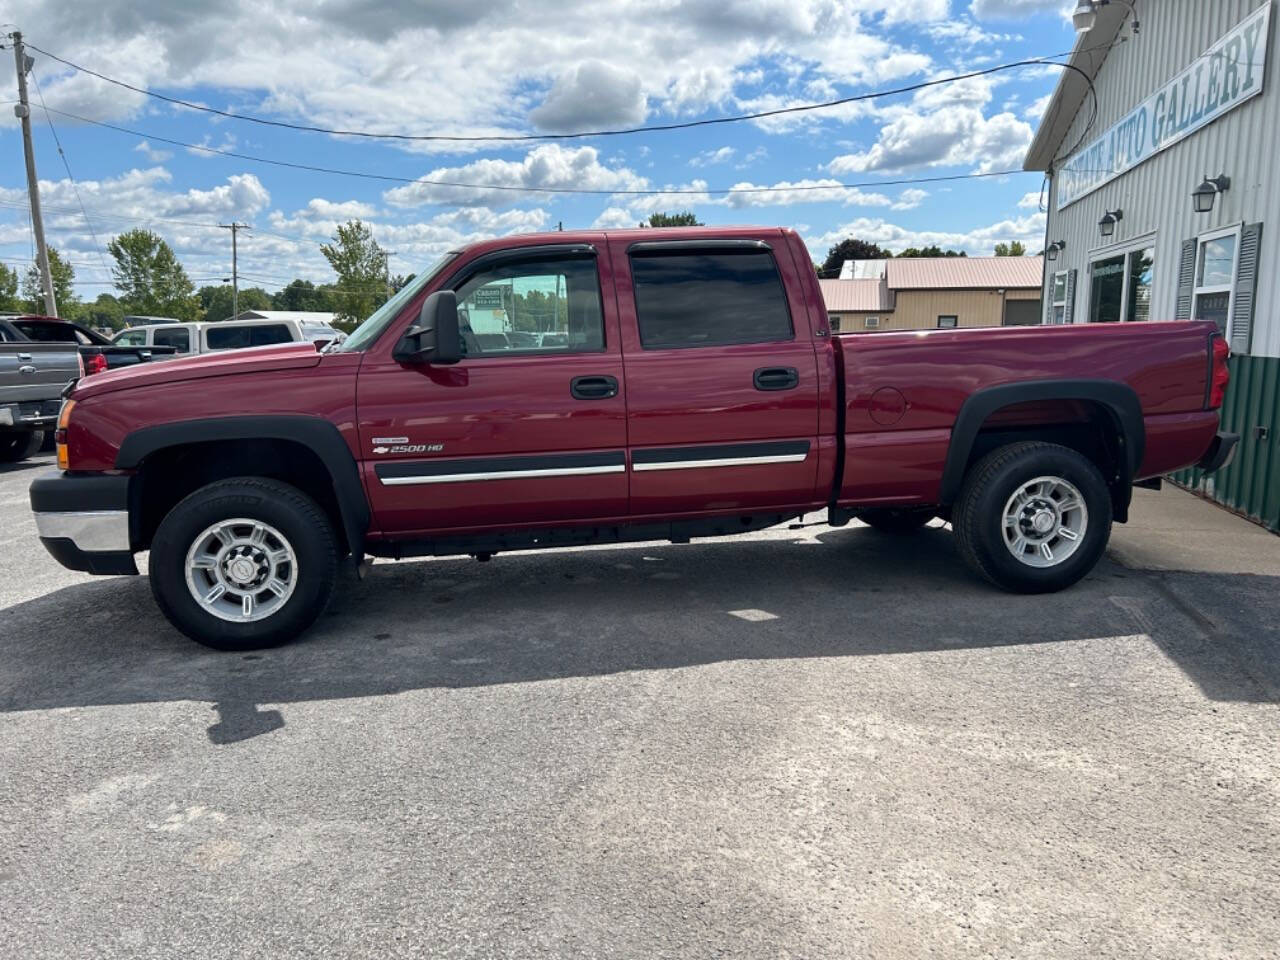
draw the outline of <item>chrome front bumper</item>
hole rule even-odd
[[[129,516],[127,510],[107,510],[46,513],[36,512],[34,516],[39,536],[43,539],[54,538],[70,540],[78,550],[100,552],[129,550]]]
[[[133,557],[129,501],[130,477],[104,474],[76,475],[52,471],[34,480],[30,489],[30,500],[40,540],[52,556],[68,569],[106,575],[138,573]]]

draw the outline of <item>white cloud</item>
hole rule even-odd
[[[1042,193],[1039,191],[1025,193],[1017,205],[1019,208],[1028,209],[1039,209],[1043,199]]]
[[[527,132],[530,122],[545,130],[627,124],[657,113],[676,117],[734,104],[761,81],[761,64],[783,63],[797,90],[822,77],[846,87],[908,76],[930,68],[932,59],[882,26],[945,20],[948,0],[868,0],[857,7],[828,0],[691,0],[655,3],[625,0],[609,5],[607,18],[594,0],[500,0],[489,3],[375,3],[370,0],[276,0],[268,17],[255,4],[188,4],[154,0],[28,0],[22,22],[31,35],[57,39],[58,54],[145,88],[199,95],[231,113],[264,113],[326,127],[473,135]],[[136,117],[149,100],[36,57],[49,106],[109,121]],[[478,147],[454,144],[404,143],[405,149],[461,153]]]
[[[767,192],[758,189],[757,185],[747,182],[737,183],[730,188],[732,192],[717,202],[735,209],[770,206],[786,206],[804,203],[818,203],[869,206],[889,206],[893,203],[887,196],[877,193],[870,193],[854,188],[841,187],[839,181],[831,179],[806,179],[795,181],[781,181],[769,186]]]
[[[383,195],[387,202],[399,207],[414,207],[429,204],[453,204],[470,206],[497,205],[517,202],[526,196],[520,191],[540,188],[600,190],[604,191],[646,189],[649,181],[625,167],[608,167],[600,163],[598,152],[595,147],[566,148],[555,143],[531,149],[522,160],[481,159],[462,166],[435,168],[425,175],[424,180],[477,184],[490,188],[481,190],[444,186],[420,182],[390,189]]]
[[[704,151],[690,158],[689,165],[696,167],[701,167],[725,163],[732,159],[736,152],[734,147],[725,146],[715,149]]]
[[[988,32],[970,21],[957,19],[926,25],[925,32],[933,39],[939,41],[948,41],[960,47],[969,48],[985,45],[1019,41],[1024,38],[1016,34]]]
[[[1037,213],[1021,218],[1002,221],[967,231],[913,230],[878,218],[860,218],[816,236],[805,236],[805,242],[816,257],[822,256],[832,245],[852,236],[898,251],[913,246],[919,247],[936,244],[945,248],[961,249],[972,255],[991,255],[996,243],[1018,240],[1024,243],[1029,250],[1039,250],[1043,242],[1046,218],[1044,214]]]
[[[622,207],[610,206],[603,210],[592,224],[592,228],[605,229],[622,229],[636,226],[638,222],[637,215]]]
[[[897,201],[893,203],[892,209],[897,210],[909,210],[917,208],[929,195],[926,190],[915,188],[908,188],[901,192]]]
[[[647,102],[638,73],[596,60],[589,60],[564,74],[556,80],[544,102],[529,114],[535,128],[542,131],[563,132],[637,125],[644,120],[647,110]]]
[[[142,153],[145,158],[151,163],[156,164],[161,164],[172,158],[172,151],[154,148],[148,141],[144,139],[133,148],[135,152]]]
[[[1028,120],[1039,121],[1043,116],[1052,98],[1052,93],[1047,93],[1037,99],[1023,110],[1023,117]]]
[[[971,165],[976,172],[1017,168],[1031,139],[1031,127],[1009,114],[1003,113],[988,119],[975,109],[961,108],[926,114],[912,113],[899,117],[882,128],[878,142],[868,150],[836,157],[826,167],[836,175],[856,172],[883,171],[889,172],[945,165]]]
[[[1009,20],[1022,19],[1036,14],[1064,10],[1075,5],[1068,0],[972,0],[970,11],[975,18]]]

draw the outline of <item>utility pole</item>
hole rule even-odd
[[[32,140],[26,76],[34,61],[26,56],[21,31],[15,31],[9,35],[13,43],[18,80],[19,103],[14,108],[15,115],[20,119],[24,148],[31,218],[37,249],[37,265],[41,275],[46,315],[57,317],[57,309],[43,227],[38,188],[38,181]]]
[[[220,227],[231,231],[232,243],[232,262],[233,308],[231,319],[235,320],[238,316],[238,268],[237,235],[239,230],[247,230],[252,228],[247,224],[234,221],[229,224],[219,224]]]
[[[399,252],[383,250],[384,270],[386,282],[386,295],[389,300],[392,297],[394,292],[392,288],[391,277],[389,266],[389,258],[393,256],[397,256]]]

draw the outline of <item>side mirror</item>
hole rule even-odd
[[[407,330],[393,352],[393,358],[398,362],[416,364],[453,364],[459,362],[463,355],[457,311],[457,297],[453,290],[442,290],[431,294],[423,303],[418,322]]]

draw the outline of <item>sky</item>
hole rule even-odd
[[[36,50],[31,90],[35,147],[48,241],[73,263],[81,298],[112,291],[107,242],[133,226],[153,229],[174,247],[197,286],[230,276],[230,236],[217,223],[248,222],[239,240],[241,284],[276,290],[294,278],[334,280],[318,246],[350,217],[369,222],[396,275],[420,271],[447,250],[486,237],[543,230],[633,226],[656,210],[692,210],[706,223],[794,226],[819,262],[832,244],[850,235],[894,249],[935,243],[985,255],[1000,241],[1021,240],[1034,252],[1044,243],[1039,173],[907,184],[887,182],[1017,170],[1060,70],[1034,66],[825,110],[693,129],[545,142],[442,142],[360,138],[290,130],[244,121],[244,115],[331,129],[415,135],[490,136],[576,132],[699,120],[847,97],[1070,50],[1074,40],[1064,0],[494,0],[258,0],[0,0],[0,22],[46,52],[139,88],[234,113],[232,119],[182,107],[77,72]],[[19,127],[7,102],[0,124],[0,260],[23,271],[33,258]],[[248,156],[392,177],[378,180],[272,166]],[[0,70],[17,99],[11,52],[4,50]],[[589,188],[591,195],[536,192],[535,188]],[[477,188],[432,186],[422,178],[469,184]],[[245,155],[230,158],[165,140]],[[673,191],[651,197],[619,191]]]

